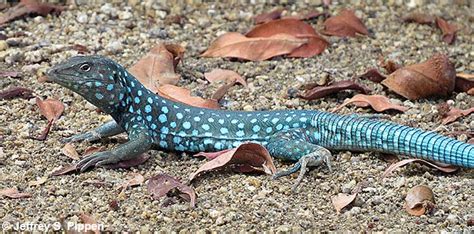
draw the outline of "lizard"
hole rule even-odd
[[[81,172],[91,167],[104,165],[132,159],[151,149],[192,152],[219,151],[236,147],[245,142],[256,142],[265,147],[272,157],[295,162],[289,169],[275,173],[274,178],[288,175],[300,171],[297,180],[298,185],[309,166],[327,165],[330,170],[333,156],[330,150],[371,151],[404,155],[474,169],[474,146],[433,132],[394,123],[389,121],[352,115],[341,115],[315,110],[236,111],[199,108],[164,98],[149,90],[121,65],[111,59],[98,55],[75,56],[51,68],[47,73],[48,79],[77,93],[112,117],[112,120],[88,132],[65,138],[66,143],[83,140],[92,141],[126,132],[130,140],[109,151],[97,152],[80,160],[77,165]]]

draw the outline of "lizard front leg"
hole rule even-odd
[[[149,150],[152,145],[152,139],[146,129],[142,128],[138,128],[132,130],[129,135],[129,141],[125,143],[120,145],[116,148],[109,151],[106,151],[95,153],[83,159],[78,162],[77,167],[82,172],[86,170],[92,166],[99,166],[103,165],[116,163],[120,161],[129,160],[134,158]]]
[[[68,142],[87,141],[93,141],[112,136],[122,133],[125,131],[121,126],[117,124],[115,120],[112,120],[92,130],[85,133],[78,134],[64,139],[62,141],[66,143]]]

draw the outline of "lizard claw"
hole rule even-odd
[[[329,171],[332,172],[332,168],[331,164],[332,158],[332,154],[326,149],[322,147],[316,151],[306,155],[300,158],[292,167],[287,170],[282,171],[275,173],[272,177],[272,179],[275,179],[295,173],[299,170],[300,171],[298,177],[295,182],[295,183],[292,187],[292,191],[295,192],[298,186],[301,182],[303,178],[306,173],[309,166],[311,167],[318,166],[324,164],[328,167]]]
[[[107,164],[115,163],[118,161],[116,157],[109,151],[105,151],[101,152],[95,153],[79,161],[75,167],[80,168],[80,172],[84,172],[85,171],[89,168],[93,166],[98,167],[96,166],[101,166]]]

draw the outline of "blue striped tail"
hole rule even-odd
[[[379,121],[368,118],[362,118],[352,115],[344,116],[328,113],[318,112],[313,119],[312,124],[316,129],[313,138],[314,143],[329,149],[345,150],[377,151],[386,153],[406,155],[412,157],[436,161],[448,164],[470,168],[474,168],[474,145],[464,143],[448,137],[432,132],[397,124],[387,121]]]

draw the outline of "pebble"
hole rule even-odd
[[[8,49],[9,45],[8,47],[8,43],[4,40],[0,40],[0,51],[4,51],[4,50]]]
[[[88,15],[86,13],[82,13],[78,15],[76,19],[78,22],[84,24],[88,22]]]
[[[121,41],[113,41],[108,44],[107,43],[106,50],[112,53],[118,53],[122,51],[123,50],[123,46]]]
[[[118,14],[119,19],[123,20],[127,20],[132,18],[133,16],[133,14],[131,12],[127,11],[120,11]]]
[[[457,216],[453,214],[449,214],[446,219],[450,224],[454,224],[458,223],[458,218]]]

